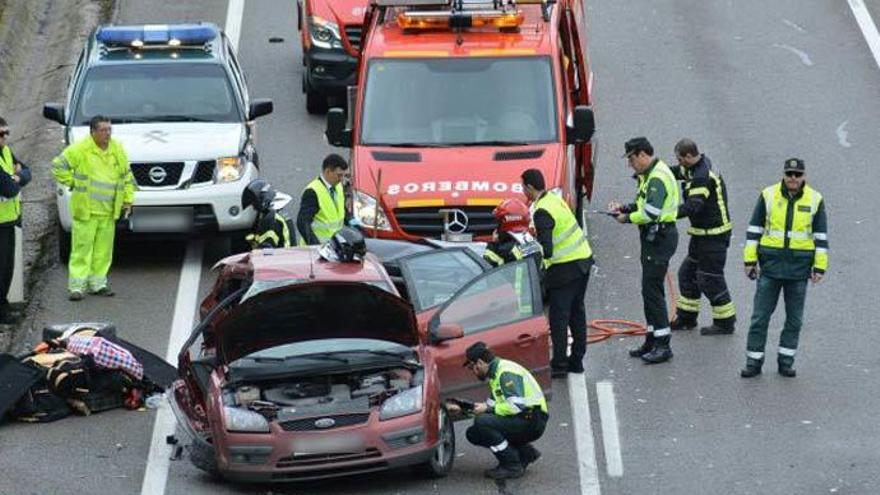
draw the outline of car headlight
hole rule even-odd
[[[241,408],[224,406],[224,419],[226,430],[238,432],[269,433],[269,424],[265,417],[255,412]]]
[[[327,49],[336,48],[342,48],[341,38],[338,25],[334,23],[317,16],[311,16],[308,20],[309,31],[312,44],[318,47]]]
[[[237,181],[243,176],[245,165],[245,161],[243,157],[237,156],[232,157],[221,157],[216,160],[215,183],[225,183]]]
[[[423,387],[420,385],[409,389],[394,396],[385,401],[380,410],[380,420],[386,420],[416,413],[422,410],[423,405],[422,398]]]
[[[376,227],[378,230],[391,231],[391,224],[384,210],[374,197],[360,191],[354,189],[353,194],[353,213],[358,222],[368,228]]]

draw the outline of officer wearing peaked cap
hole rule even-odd
[[[818,284],[823,278],[828,266],[828,243],[826,210],[823,196],[806,183],[806,173],[804,161],[798,158],[789,158],[784,163],[783,180],[764,189],[758,199],[749,224],[744,252],[745,274],[752,279],[758,279],[750,327],[747,340],[747,362],[740,375],[745,378],[753,377],[761,373],[769,322],[777,304],[780,291],[784,294],[786,317],[779,341],[777,362],[779,375],[793,378],[796,374],[793,364],[798,345],[808,280]]]
[[[654,149],[646,137],[635,137],[625,143],[625,158],[636,173],[638,188],[635,202],[628,205],[611,202],[608,210],[617,213],[616,220],[621,223],[632,223],[638,225],[640,236],[642,275],[642,297],[648,329],[644,343],[638,348],[630,351],[631,357],[639,357],[649,365],[668,361],[672,356],[670,345],[670,329],[665,299],[664,280],[670,260],[677,248],[678,236],[675,224],[680,202],[680,191],[675,178],[667,164],[654,156]]]

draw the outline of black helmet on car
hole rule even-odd
[[[330,261],[350,262],[362,260],[366,254],[366,245],[363,234],[357,229],[350,227],[343,227],[333,235],[319,251],[321,256]]]
[[[272,201],[276,194],[269,183],[263,179],[255,179],[248,184],[242,193],[241,201],[242,209],[246,209],[252,205],[259,213],[266,213],[271,209]]]

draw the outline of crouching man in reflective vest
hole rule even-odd
[[[485,471],[486,476],[493,479],[520,478],[528,465],[538,460],[541,453],[530,444],[543,435],[548,419],[547,404],[539,384],[527,369],[514,362],[496,357],[484,342],[476,342],[467,349],[465,364],[477,378],[484,381],[488,379],[491,396],[485,403],[473,404],[474,423],[466,432],[466,437],[472,444],[489,448],[499,461],[498,467]],[[450,414],[458,415],[463,412],[459,404],[449,402],[445,405]]]
[[[70,205],[73,222],[68,287],[70,300],[77,301],[83,299],[85,292],[106,297],[115,295],[109,286],[107,276],[112,263],[116,222],[122,215],[129,216],[134,198],[134,184],[128,159],[121,143],[111,138],[111,122],[108,117],[96,116],[90,120],[90,135],[64,149],[62,153],[53,159],[52,173],[58,183],[72,192]]]

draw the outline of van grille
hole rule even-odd
[[[368,421],[370,413],[363,413],[361,414],[354,414],[330,416],[316,417],[281,422],[280,425],[285,431],[307,431],[324,430],[361,424]],[[315,425],[316,421],[326,418],[333,419],[334,425],[326,428],[320,428]]]
[[[131,163],[130,167],[135,180],[138,186],[149,187],[157,187],[176,186],[180,181],[184,166],[184,162],[166,162],[164,163]]]
[[[200,183],[209,182],[213,180],[215,165],[215,161],[212,160],[198,161],[193,177],[193,183]]]
[[[394,215],[401,229],[408,234],[426,237],[439,238],[443,232],[443,216],[439,213],[440,207],[416,207],[414,208],[400,208],[394,209]],[[491,235],[496,226],[496,222],[492,213],[494,206],[450,206],[445,208],[461,210],[468,217],[467,226],[464,232],[477,236],[484,236]]]

